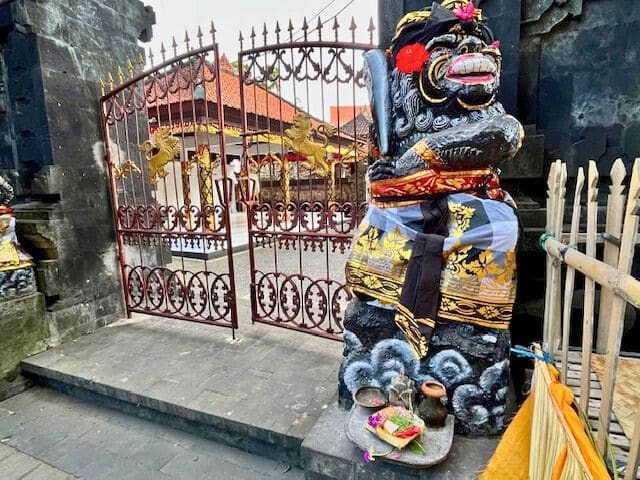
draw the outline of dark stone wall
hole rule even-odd
[[[155,18],[152,10],[138,0],[20,0],[0,8],[0,42],[4,67],[0,94],[0,143],[0,172],[11,179],[16,187],[19,202],[15,207],[21,243],[36,257],[39,288],[45,295],[51,343],[70,339],[119,317],[122,313],[121,289],[103,148],[98,99],[100,78],[139,53],[138,40],[148,40]]]
[[[523,5],[523,18],[521,32],[519,118],[525,123],[535,123],[545,138],[545,152],[547,162],[560,158],[568,162],[570,173],[575,174],[579,166],[586,165],[589,159],[597,159],[600,172],[607,174],[615,158],[623,157],[628,164],[640,153],[640,82],[636,79],[640,61],[640,1],[613,0],[556,2],[549,0],[524,0]]]

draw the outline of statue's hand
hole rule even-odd
[[[368,169],[368,175],[371,182],[384,179],[393,178],[395,175],[395,168],[393,159],[387,157],[385,158],[381,158],[375,161]]]
[[[499,115],[468,124],[462,124],[434,133],[426,135],[402,157],[411,156],[411,151],[422,142],[423,145],[418,149],[431,158],[429,162],[432,166],[445,170],[460,170],[486,167],[490,165],[495,166],[514,157],[521,145],[523,134],[522,126],[515,118],[509,115]]]

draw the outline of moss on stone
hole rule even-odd
[[[7,300],[0,300],[0,380],[9,380],[16,375],[17,369],[21,361],[28,356],[44,348],[44,342],[50,335],[45,316],[45,307],[43,294],[38,293]]]

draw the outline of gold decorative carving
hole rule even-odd
[[[183,203],[185,208],[186,216],[190,229],[192,226],[191,207],[192,203],[191,199],[190,178],[191,171],[194,164],[196,160],[188,160],[190,161],[181,162],[181,174],[183,199]]]
[[[164,168],[167,163],[179,158],[180,150],[178,139],[172,136],[169,128],[164,127],[158,129],[150,138],[141,144],[139,148],[143,153],[148,162],[150,171],[149,174],[149,181],[152,185],[156,185],[159,179],[167,176],[168,174]]]
[[[191,213],[191,208],[192,202],[191,198],[190,177],[193,166],[197,165],[198,186],[201,211],[203,211],[205,206],[213,206],[214,202],[213,177],[213,170],[221,164],[219,160],[212,162],[208,144],[199,144],[192,159],[181,164],[183,195],[183,201],[186,208],[186,214],[190,227],[192,222]],[[204,227],[215,230],[216,228],[214,215],[206,215]]]
[[[15,245],[11,239],[8,237],[0,241],[0,271],[20,268],[21,262],[16,245]]]
[[[328,179],[328,195],[331,201],[335,195],[335,163],[329,159],[328,150],[329,138],[336,134],[336,129],[333,125],[322,123],[314,129],[309,115],[304,113],[298,113],[294,118],[293,126],[284,132],[285,145],[295,153],[306,157],[301,165],[313,173]],[[285,202],[290,200],[290,189],[289,185],[290,169],[289,162],[285,159],[282,166],[281,183],[285,196]],[[314,141],[313,136],[319,137],[321,142]]]
[[[219,161],[212,163],[210,150],[207,144],[198,145],[196,154],[194,158],[198,166],[198,180],[201,209],[207,205],[213,207],[214,201],[213,178],[213,170],[218,167]],[[206,227],[213,230],[217,229],[216,228],[214,215],[207,215],[205,223]]]
[[[115,174],[117,178],[121,179],[125,179],[128,172],[135,172],[140,177],[142,173],[140,169],[132,160],[128,160],[128,161],[124,163],[120,166],[113,164],[113,169]]]
[[[298,113],[294,118],[293,126],[285,131],[285,137],[284,138],[286,146],[296,153],[302,155],[307,159],[302,162],[302,165],[313,173],[326,177],[330,175],[331,163],[327,159],[328,155],[327,148],[329,141],[329,137],[333,136],[336,130],[334,126],[324,123],[320,124],[316,129],[313,129],[310,116],[303,113]],[[318,136],[322,141],[317,143],[313,139],[314,135]]]

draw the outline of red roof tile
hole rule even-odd
[[[287,123],[291,123],[295,114],[301,111],[275,93],[269,91],[257,84],[244,85],[244,92],[246,112],[283,121]],[[227,107],[240,110],[241,106],[241,100],[239,80],[238,76],[233,72],[233,68],[227,57],[223,55],[220,60],[221,74],[220,82],[223,104]],[[184,82],[186,87],[186,81],[180,79],[180,74],[184,72],[183,77],[190,78],[189,66],[185,65],[177,75],[172,72],[167,72],[166,77],[175,91],[168,94],[170,104],[176,103],[189,102],[193,99],[191,87],[177,89],[175,87],[177,82]],[[214,104],[217,100],[216,82],[212,80],[213,66],[207,63],[205,74],[205,81],[206,99]],[[161,73],[158,77],[159,84],[163,85],[165,81],[165,75]],[[163,105],[167,103],[166,98],[159,98],[158,104]],[[202,75],[202,68],[197,68],[198,75]],[[151,106],[156,106],[156,102],[151,102]]]

